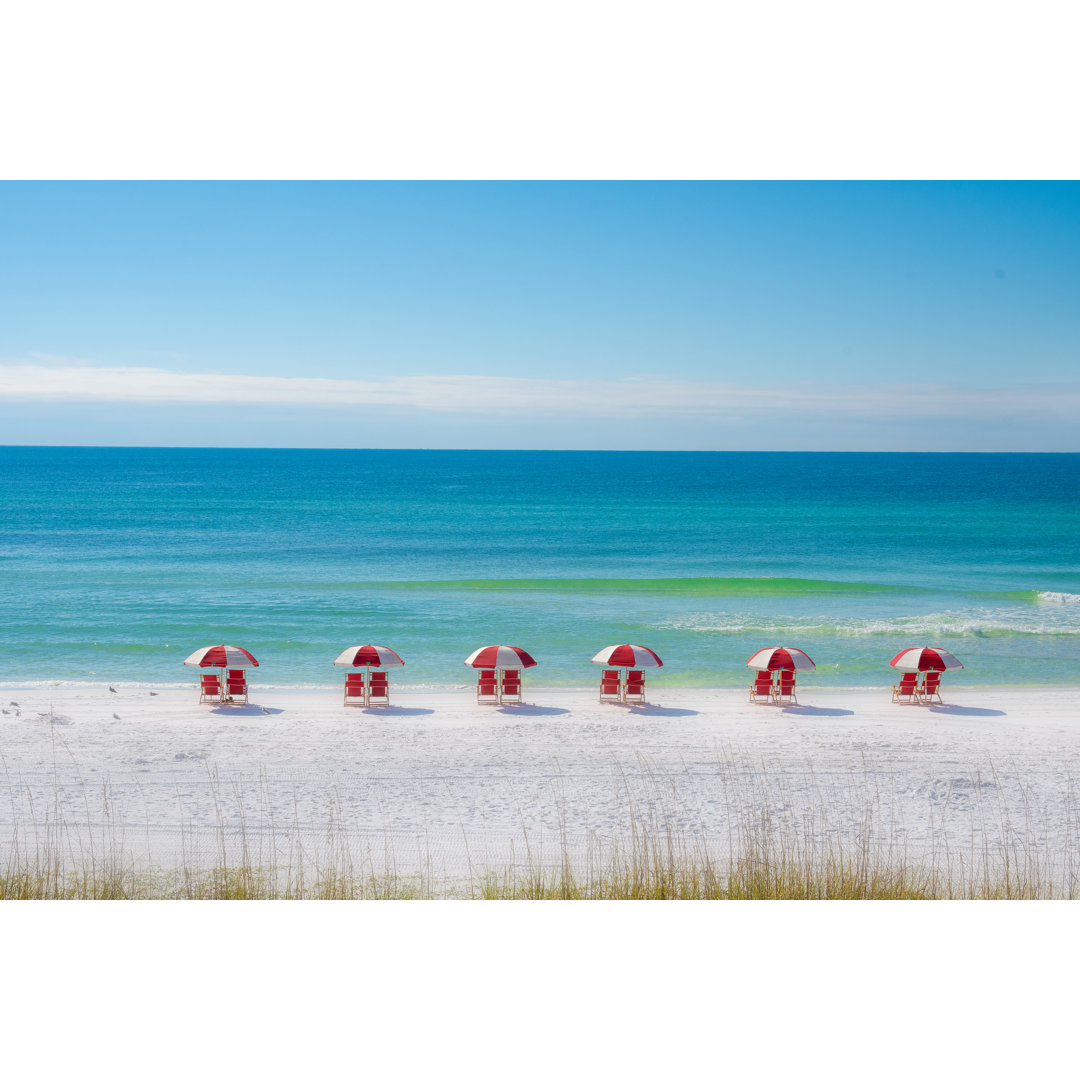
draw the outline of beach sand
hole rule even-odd
[[[848,850],[861,846],[908,858],[970,862],[1018,851],[1063,882],[1078,870],[1080,735],[1075,696],[1068,690],[944,689],[944,706],[893,705],[888,690],[820,691],[800,685],[800,705],[786,708],[748,704],[746,691],[651,690],[645,708],[598,703],[596,691],[531,691],[526,683],[524,705],[477,706],[474,691],[395,693],[389,709],[344,708],[340,691],[253,688],[249,706],[199,705],[196,689],[80,686],[5,687],[0,718],[0,856],[60,848],[73,863],[112,852],[137,865],[207,867],[243,858],[254,864],[341,861],[378,873],[423,874],[431,881],[452,883],[490,871],[557,865],[565,855],[583,863],[645,831],[719,854],[739,846],[764,825],[789,841]]]

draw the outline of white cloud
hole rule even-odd
[[[440,414],[558,417],[713,416],[729,421],[774,416],[778,425],[788,418],[830,417],[911,419],[946,418],[987,419],[1039,415],[1080,420],[1080,384],[1020,386],[986,389],[940,384],[835,384],[814,382],[753,385],[682,381],[653,376],[613,381],[474,376],[403,376],[365,380],[190,373],[143,367],[72,366],[55,363],[0,363],[0,401],[134,403],[140,404],[265,405],[300,408],[417,410]]]

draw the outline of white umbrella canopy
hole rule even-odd
[[[258,662],[248,650],[232,645],[216,645],[202,648],[191,654],[183,663],[188,666],[233,668],[258,667]]]
[[[815,663],[805,652],[797,648],[779,647],[761,648],[746,661],[746,665],[752,669],[764,671],[785,670],[805,671],[815,669]]]
[[[899,670],[913,672],[933,670],[940,671],[963,668],[963,664],[950,652],[943,649],[927,647],[915,647],[902,650],[890,661],[890,665]]]
[[[397,667],[404,666],[404,660],[393,650],[386,646],[370,645],[353,646],[346,649],[333,661],[333,665],[356,667],[360,666],[383,667]]]
[[[476,650],[464,661],[465,665],[480,669],[498,669],[528,668],[536,665],[537,661],[523,649],[514,646],[502,645],[493,645]]]
[[[593,657],[591,662],[614,667],[641,668],[658,668],[663,666],[663,662],[654,651],[644,646],[628,644],[621,644],[607,647],[599,652]]]

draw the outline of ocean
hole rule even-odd
[[[0,682],[195,684],[196,674],[181,661],[200,645],[242,644],[261,661],[251,684],[332,686],[343,680],[330,661],[349,644],[388,644],[407,660],[391,678],[396,687],[453,688],[475,680],[463,659],[482,644],[522,645],[537,659],[525,687],[584,687],[599,681],[590,658],[605,645],[627,642],[651,646],[665,661],[650,687],[748,686],[747,657],[760,646],[802,647],[818,664],[800,687],[888,686],[895,676],[887,661],[904,646],[937,644],[957,654],[966,668],[946,675],[946,685],[1058,685],[1080,682],[1080,454],[718,453],[185,449],[0,447]]]

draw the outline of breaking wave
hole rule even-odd
[[[1053,636],[1080,637],[1080,618],[1061,622],[1049,622],[1032,613],[1017,612],[948,612],[890,618],[845,618],[827,623],[810,617],[739,615],[730,618],[708,614],[694,615],[666,620],[656,624],[656,629],[721,634],[761,633],[769,635],[834,637],[895,636],[944,638],[949,637],[1038,637]]]

